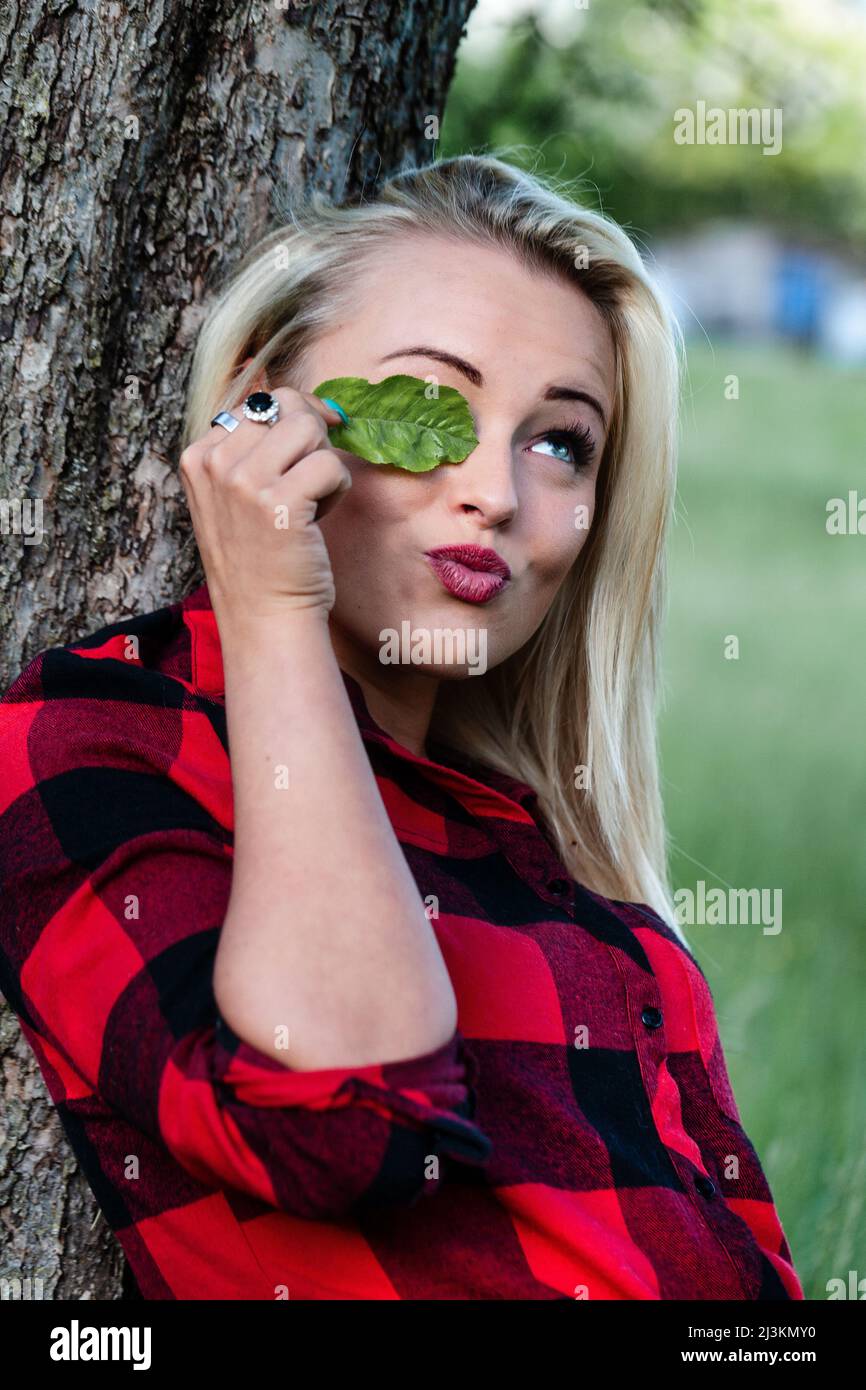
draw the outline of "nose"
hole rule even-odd
[[[443,470],[449,479],[449,503],[465,513],[478,513],[486,527],[500,526],[511,520],[518,508],[515,468],[510,441],[488,435],[462,463],[451,466],[446,464]]]

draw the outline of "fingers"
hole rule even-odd
[[[271,485],[263,488],[255,488],[240,470],[232,474],[226,485],[231,489],[235,484],[241,491],[254,495],[258,504],[269,512],[278,507],[288,507],[292,517],[291,527],[301,527],[319,519],[334,507],[352,484],[351,472],[332,449],[326,448],[310,452]]]
[[[326,438],[328,429],[341,423],[341,415],[313,393],[301,392],[288,387],[276,387],[270,393],[280,405],[279,417],[274,424],[268,425],[247,418],[242,411],[245,397],[239,399],[231,406],[230,413],[240,422],[233,431],[227,431],[222,425],[215,425],[203,436],[200,442],[205,448],[214,448],[229,441],[236,447],[231,450],[221,450],[221,458],[240,457],[260,441],[262,436],[273,433],[286,418],[299,413],[308,415],[312,419],[316,416],[323,422]]]
[[[225,476],[239,468],[249,475],[250,485],[258,488],[266,486],[308,454],[328,444],[328,428],[341,422],[340,415],[312,393],[304,393],[283,387],[270,392],[280,404],[280,416],[273,425],[265,425],[242,416],[240,403],[231,411],[241,422],[231,433],[218,425],[212,427],[201,439],[190,445],[181,457],[181,473],[185,476],[198,470],[208,475]]]
[[[327,405],[324,400],[313,393],[297,393],[322,416],[329,428],[342,423],[343,418],[339,412]]]
[[[327,425],[320,415],[304,406],[284,409],[281,401],[281,416],[271,427],[253,426],[258,431],[248,443],[246,450],[239,456],[226,453],[226,474],[231,477],[238,473],[242,473],[252,487],[262,488],[270,485],[308,455],[328,445]]]
[[[324,537],[314,523],[337,503],[351,484],[351,471],[328,441],[328,425],[340,415],[317,398],[280,387],[273,393],[280,403],[280,416],[272,427],[244,419],[231,434],[216,427],[182,452],[179,468],[211,593],[221,595],[220,604],[242,610],[258,604],[291,604],[297,600],[308,606],[312,594],[327,612],[334,603],[334,582]]]
[[[326,429],[342,423],[342,415],[326,404],[323,399],[310,392],[302,392],[289,387],[275,387],[270,390],[270,394],[280,403],[280,420],[288,412],[306,407],[310,408],[325,421]],[[233,432],[235,436],[240,433],[240,429],[250,425],[260,430],[264,428],[271,429],[277,426],[262,426],[260,422],[250,421],[241,413],[246,395],[232,406],[231,411],[241,422],[240,427]]]
[[[242,507],[253,508],[269,518],[277,507],[287,507],[294,516],[293,525],[302,526],[327,514],[352,484],[351,472],[333,449],[326,447],[308,451],[293,465],[281,472],[273,473],[264,481],[258,478],[252,464],[255,455],[250,455],[228,471],[216,474],[209,455],[190,461],[182,455],[180,469],[194,522],[196,487],[200,489],[206,508],[213,505],[211,500],[217,493],[231,508]]]

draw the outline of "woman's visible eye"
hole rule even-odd
[[[534,451],[539,445],[551,441],[557,450],[564,451],[551,455],[559,458],[564,462],[572,464],[576,470],[585,469],[591,462],[595,448],[595,440],[589,428],[580,421],[576,421],[563,428],[546,432],[537,443],[531,446]]]

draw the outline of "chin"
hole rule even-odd
[[[441,679],[460,679],[485,672],[489,662],[488,629],[483,617],[476,610],[456,611],[449,606],[444,610],[437,605],[434,609],[416,607],[411,617],[402,614],[394,616],[376,634],[377,653],[380,664],[413,666]]]

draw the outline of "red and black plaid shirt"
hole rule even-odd
[[[719,1039],[709,987],[695,959],[649,907],[605,899],[572,881],[546,835],[531,787],[428,741],[433,759],[413,755],[374,724],[356,681],[343,675],[384,803],[428,910],[458,997],[458,1027],[451,1042],[431,1054],[397,1063],[296,1073],[239,1039],[217,1013],[212,990],[213,964],[232,877],[233,816],[220,645],[205,585],[183,601],[38,655],[4,695],[0,713],[0,986],[21,1023],[83,1171],[147,1299],[803,1299],[803,1294],[759,1159],[741,1126]]]

